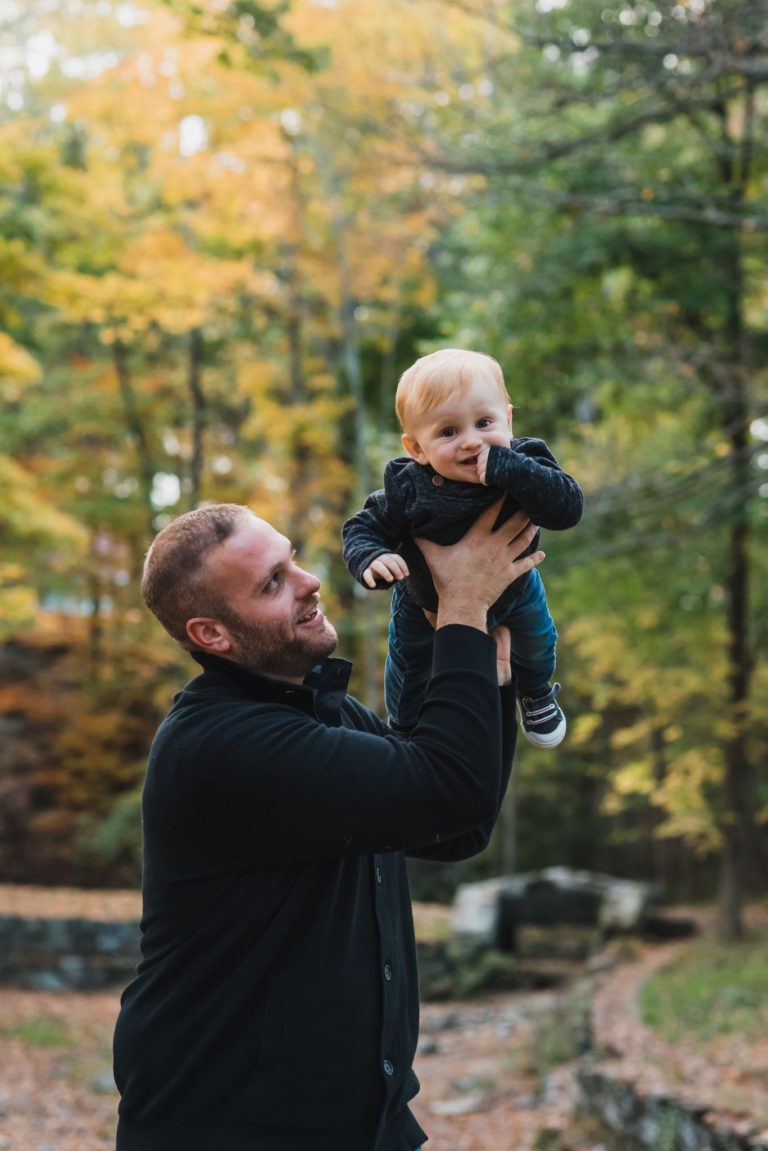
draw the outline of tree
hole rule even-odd
[[[768,216],[763,187],[766,150],[759,109],[768,76],[763,6],[742,2],[605,6],[585,1],[577,6],[557,2],[537,5],[537,14],[510,15],[507,5],[483,6],[505,33],[493,68],[494,104],[480,132],[451,128],[449,149],[440,140],[430,158],[438,169],[481,173],[489,191],[484,214],[497,222],[507,209],[536,221],[540,242],[529,246],[529,270],[517,279],[535,303],[524,308],[541,325],[543,301],[552,322],[571,320],[570,337],[530,336],[504,300],[492,330],[515,333],[496,339],[514,367],[523,361],[519,348],[553,379],[551,353],[560,361],[558,403],[566,397],[596,423],[607,418],[606,402],[626,405],[627,399],[609,384],[611,370],[649,374],[661,353],[680,378],[665,372],[665,381],[711,452],[720,480],[705,511],[707,531],[719,538],[723,587],[725,592],[725,707],[729,721],[720,730],[721,931],[729,939],[739,935],[755,800],[754,771],[749,752],[750,700],[754,657],[750,642],[749,569],[757,483],[749,430],[764,394],[764,335],[749,317],[764,288],[762,272]],[[611,333],[603,315],[589,312],[607,293],[621,296],[621,325]],[[670,528],[701,528],[702,487],[696,516],[671,516]],[[492,281],[500,283],[505,265],[490,260]],[[554,259],[544,255],[542,242],[554,244]],[[706,403],[693,395],[696,383],[704,389]],[[672,483],[661,492],[675,499]],[[603,375],[603,394],[593,385]]]
[[[49,45],[25,79],[22,51],[0,117],[0,482],[7,494],[3,532],[13,539],[6,589],[29,617],[36,599],[71,614],[40,616],[35,633],[78,632],[65,668],[82,676],[49,723],[50,747],[63,749],[52,786],[35,791],[43,827],[53,803],[62,853],[85,804],[118,840],[131,813],[140,743],[180,673],[177,655],[149,627],[138,601],[136,578],[148,540],[169,515],[206,499],[236,499],[285,527],[320,574],[347,653],[369,658],[357,692],[379,705],[386,597],[360,597],[338,562],[338,526],[400,448],[391,404],[396,378],[412,357],[439,344],[470,344],[497,355],[507,372],[519,434],[544,435],[588,490],[587,516],[577,531],[551,542],[545,572],[559,629],[570,738],[547,762],[520,747],[518,857],[525,866],[556,862],[673,871],[650,835],[670,837],[670,853],[713,855],[725,843],[736,859],[736,892],[722,887],[737,927],[741,832],[728,837],[765,737],[766,502],[758,493],[765,453],[764,240],[763,43],[749,7],[735,2],[608,6],[588,0],[512,6],[499,0],[337,0],[334,4],[176,1],[116,10],[93,6],[75,23],[35,0],[10,16],[15,42]],[[109,748],[110,778],[99,798],[95,742]],[[43,682],[57,685],[59,672],[43,657]],[[89,612],[75,629],[73,610]]]

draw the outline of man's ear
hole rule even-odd
[[[422,465],[426,465],[428,460],[426,455],[417,441],[410,438],[407,434],[403,434],[401,438],[404,446],[409,455],[418,463]]]
[[[193,617],[186,622],[186,631],[189,639],[196,648],[213,654],[224,655],[230,652],[232,648],[232,639],[227,627],[214,618],[208,617]]]

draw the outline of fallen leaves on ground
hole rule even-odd
[[[46,918],[77,918],[110,922],[138,921],[141,911],[141,894],[134,890],[84,890],[66,887],[52,888],[29,885],[0,884],[0,915],[13,915]]]
[[[656,1031],[644,1025],[640,1017],[638,998],[643,983],[677,954],[681,945],[646,947],[637,961],[617,968],[593,997],[592,1018],[595,1048],[607,1055],[598,1064],[616,1077],[632,1082],[644,1094],[669,1094],[692,1107],[706,1110],[714,1123],[744,1130],[768,1129],[768,1039],[747,1042],[740,1034],[719,1034],[706,1041],[668,1042]]]
[[[415,1067],[423,1089],[412,1105],[417,1118],[430,1137],[428,1147],[443,1151],[530,1151],[541,1127],[562,1129],[568,1125],[576,1096],[570,1066],[552,1072],[542,1079],[529,1059],[536,1024],[551,1011],[557,996],[551,992],[517,992],[488,995],[467,1003],[427,1004],[422,1009],[421,1039]]]
[[[430,1003],[422,1008],[422,1030],[416,1066],[423,1089],[412,1106],[435,1151],[532,1151],[541,1129],[568,1131],[573,1123],[575,1061],[544,1069],[536,1057],[537,1032],[552,1017],[559,993],[554,991],[492,993],[462,1003]],[[113,1151],[117,1096],[111,1077],[111,1040],[121,989],[103,993],[28,991],[0,988],[0,1151]],[[670,1045],[640,1023],[636,996],[645,978],[674,953],[673,945],[639,947],[637,957],[597,975],[592,1014],[599,1063],[650,1092],[664,1091],[709,1108],[733,1127],[767,1123],[768,1041],[747,1045],[736,1036],[719,1036],[705,1046]],[[98,919],[137,919],[140,900],[136,892],[82,892],[71,890],[0,887],[0,914],[71,916]]]
[[[5,1151],[108,1151],[113,1150],[117,1096],[111,1077],[111,1039],[120,993],[32,992],[1,988],[0,993],[0,1062],[4,1068],[0,1082],[0,1150]]]

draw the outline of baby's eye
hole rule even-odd
[[[492,425],[493,421],[490,417],[483,417],[476,422],[477,428],[482,429]]]
[[[442,437],[449,437],[455,435],[455,429],[452,427],[446,427],[440,431],[439,435]]]

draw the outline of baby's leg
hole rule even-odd
[[[388,651],[385,664],[384,687],[385,702],[391,727],[399,733],[406,734],[415,726],[431,675],[434,631],[423,612],[410,597],[402,583],[397,583],[392,593]]]
[[[544,584],[537,570],[529,572],[527,585],[521,598],[508,608],[502,622],[509,628],[511,636],[511,664],[517,678],[517,691],[520,696],[536,697],[547,691],[556,667],[556,648],[557,632],[548,608]]]
[[[509,608],[503,618],[511,633],[511,664],[517,678],[517,690],[522,729],[527,740],[536,747],[553,748],[565,737],[567,724],[565,716],[557,700],[561,685],[550,683],[555,669],[557,632],[549,611],[543,582],[537,571],[532,570],[521,598]]]

